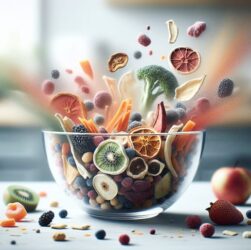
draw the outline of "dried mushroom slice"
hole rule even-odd
[[[183,126],[183,124],[179,124],[181,125],[173,125],[170,129],[166,138],[165,144],[164,147],[164,153],[165,159],[167,166],[174,177],[177,178],[178,176],[174,168],[171,157],[172,157],[172,144],[176,136],[176,134]]]
[[[136,157],[132,159],[127,170],[127,175],[135,179],[143,179],[148,172],[148,166],[144,159],[140,157]]]
[[[192,79],[186,82],[180,86],[175,89],[175,96],[174,98],[178,101],[182,102],[191,100],[198,92],[200,89],[206,77],[206,75],[200,76],[202,77]]]
[[[109,176],[101,173],[102,174],[97,174],[93,179],[93,186],[97,193],[105,200],[111,200],[116,197],[116,196],[118,193],[118,187],[115,181]]]
[[[68,142],[70,146],[71,152],[75,161],[78,171],[81,176],[86,179],[91,177],[91,174],[90,174],[82,163],[82,161],[81,159],[75,151],[71,141],[68,135],[66,135]],[[56,113],[55,116],[59,122],[64,132],[72,132],[71,128],[72,128],[74,124],[70,118],[66,117],[63,118],[60,114]]]
[[[148,175],[155,176],[159,175],[159,173],[160,175],[163,169],[164,169],[165,165],[164,163],[158,160],[154,159],[155,160],[150,160],[152,161],[148,162]]]
[[[121,68],[125,67],[127,65],[128,61],[128,55],[124,53],[115,53],[117,54],[113,54],[110,58],[108,62],[108,68],[110,72],[114,72]]]

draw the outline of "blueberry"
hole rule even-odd
[[[9,243],[12,245],[16,245],[16,241],[14,240],[13,240]]]
[[[126,148],[125,150],[127,155],[130,160],[134,158],[136,155],[136,151],[134,149],[130,148]]]
[[[175,109],[178,114],[180,120],[181,119],[182,119],[186,117],[186,111],[182,108],[177,108]]]
[[[134,58],[136,59],[140,59],[142,57],[142,53],[139,51],[135,51],[134,54]]]
[[[99,230],[95,233],[95,237],[100,240],[103,240],[105,238],[106,234],[105,230],[101,229],[103,230]]]
[[[231,96],[232,93],[234,88],[234,84],[232,80],[230,79],[223,79],[220,83],[218,89],[218,96],[221,98],[228,97],[226,96]]]
[[[185,110],[185,112],[187,108],[186,107],[183,103],[179,102],[175,104],[177,105],[174,107],[179,108],[181,108]]]
[[[70,165],[75,167],[76,165],[74,158],[71,156],[70,155],[67,159],[67,160]]]
[[[142,126],[142,123],[138,121],[132,121],[129,125],[127,129],[128,131],[132,130],[132,129],[137,127]]]
[[[171,109],[166,111],[167,121],[168,124],[172,124],[176,123],[179,119],[179,115],[178,114],[175,110]]]
[[[66,218],[68,214],[68,211],[64,209],[60,211],[59,214],[60,218]]]
[[[93,179],[92,178],[88,178],[86,181],[87,188],[88,187],[92,187]]]
[[[132,114],[130,118],[131,121],[139,121],[139,123],[142,119],[142,115],[140,113],[136,112],[132,113]]]
[[[98,125],[102,125],[103,124],[105,120],[103,115],[95,115],[94,120],[94,122]]]
[[[55,152],[59,153],[60,151],[61,153],[61,144],[57,143],[58,144],[55,144],[54,148]]]
[[[51,77],[54,79],[58,79],[60,75],[60,72],[57,70],[52,70],[51,73]]]
[[[248,210],[246,213],[247,218],[251,219],[251,210]]]
[[[91,101],[88,100],[84,102],[85,106],[87,110],[88,111],[92,111],[94,109],[94,105],[92,101]]]
[[[79,189],[82,187],[86,187],[86,183],[85,179],[81,176],[77,176],[74,181],[72,185],[74,187],[72,188]]]
[[[124,208],[129,209],[133,208],[133,203],[131,201],[127,200],[125,200],[125,202],[123,204]]]

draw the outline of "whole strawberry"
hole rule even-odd
[[[219,225],[236,225],[242,222],[243,220],[244,219],[242,214],[233,204],[228,201],[224,200],[218,200],[214,203],[210,203],[211,206],[205,210],[208,210],[210,219],[215,223]]]

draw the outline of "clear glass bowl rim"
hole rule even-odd
[[[157,135],[161,136],[176,135],[190,135],[194,134],[195,135],[204,134],[205,132],[205,130],[196,131],[180,132],[174,132],[156,133],[125,133],[118,132],[116,133],[82,133],[72,132],[56,131],[42,130],[43,134],[47,134],[64,135],[69,135],[94,136],[148,136]]]

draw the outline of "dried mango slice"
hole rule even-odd
[[[173,176],[177,178],[178,176],[173,165],[172,160],[172,144],[176,136],[176,134],[183,126],[183,124],[179,124],[181,125],[173,125],[170,129],[166,138],[165,144],[164,147],[164,155],[167,166],[172,174]]]
[[[117,54],[113,54],[110,58],[108,62],[108,68],[110,72],[114,72],[121,68],[125,67],[127,65],[128,61],[128,55],[124,53],[115,53]]]
[[[131,131],[130,130],[129,142],[134,149],[137,153],[139,155],[145,159],[150,159],[154,157],[159,153],[161,146],[161,138],[154,129],[145,127],[136,127],[136,128]],[[136,135],[138,134],[143,134],[141,135]]]
[[[169,58],[171,64],[175,70],[182,74],[189,74],[197,70],[200,64],[200,54],[196,51],[186,47],[179,47],[172,51]]]
[[[85,106],[82,102],[78,96],[68,93],[60,93],[55,96],[52,99],[50,104],[53,109],[55,112],[61,114],[64,118],[65,116],[69,118],[73,121],[73,122],[78,124],[79,122],[79,117],[85,117],[87,116],[87,112]]]
[[[180,86],[175,89],[175,99],[182,102],[191,100],[198,92],[203,84],[204,81],[206,77],[206,75],[200,76],[202,77],[192,79],[186,82]]]
[[[87,60],[82,60],[81,62],[80,60],[80,65],[83,71],[92,79],[93,79],[94,75],[93,77],[93,72],[90,62]]]

